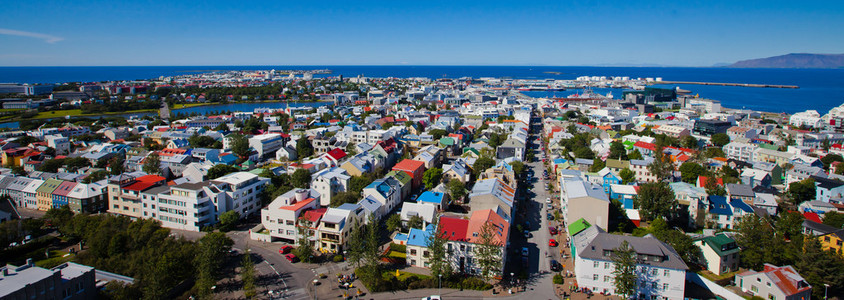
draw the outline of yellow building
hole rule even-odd
[[[844,255],[844,251],[842,251],[844,243],[844,230],[840,230],[835,232],[829,233],[818,237],[821,243],[823,250],[832,250],[841,255]]]
[[[55,179],[47,179],[36,191],[37,209],[41,211],[46,211],[53,207],[53,193],[63,181]]]

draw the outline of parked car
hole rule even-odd
[[[549,245],[550,247],[554,247],[558,246],[558,242],[554,239],[550,239],[549,241]]]
[[[549,234],[554,235],[556,235],[558,232],[556,228],[554,227],[549,227]]]
[[[562,266],[559,262],[555,260],[551,260],[550,263],[551,272],[552,271],[560,271],[562,270]]]
[[[421,299],[424,300],[441,300],[441,297],[438,295],[434,295],[427,297]]]
[[[526,231],[524,233],[525,238],[527,239],[531,237],[532,236],[530,232]]]
[[[552,198],[548,197],[546,199],[546,204],[550,204],[551,203],[551,199]]]
[[[521,250],[521,255],[524,257],[528,257],[529,255],[529,249],[527,247],[523,247]]]
[[[282,246],[279,250],[279,253],[282,254],[286,254],[290,253],[293,249],[293,247],[288,245],[284,245],[286,246]]]
[[[548,221],[552,221],[554,220],[554,216],[553,215],[549,213],[548,215],[547,213],[547,219]]]
[[[289,262],[293,263],[298,262],[298,259],[296,255],[294,254],[286,254],[285,257]]]

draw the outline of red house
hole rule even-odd
[[[422,183],[422,179],[425,169],[424,162],[416,160],[409,159],[405,159],[395,165],[392,169],[393,170],[403,171],[410,175],[412,179],[412,189],[414,191],[420,187]]]

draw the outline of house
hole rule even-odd
[[[413,159],[423,162],[426,169],[428,169],[440,166],[444,154],[441,148],[439,148],[433,145],[429,145],[424,147],[423,147],[417,151],[418,154]]]
[[[726,197],[711,195],[708,198],[710,204],[709,207],[709,219],[706,221],[713,223],[715,228],[733,229],[743,216],[755,213],[749,205],[742,201],[737,199],[732,199],[728,201]]]
[[[516,157],[519,161],[524,161],[525,155],[525,144],[524,142],[511,137],[506,140],[506,141],[496,148],[496,158],[501,159],[512,157]]]
[[[753,205],[758,208],[762,209],[766,211],[768,215],[773,216],[777,216],[778,204],[774,195],[773,194],[757,192],[755,193],[756,197],[754,200]]]
[[[510,224],[513,219],[513,207],[515,199],[515,189],[506,184],[499,179],[495,178],[478,180],[473,187],[469,197],[469,205],[471,211],[490,210],[498,214]]]
[[[679,138],[691,135],[689,129],[680,126],[666,125],[661,125],[653,128],[653,132],[667,135],[674,138]]]
[[[299,219],[305,211],[311,210],[319,208],[319,201],[311,197],[309,190],[301,189],[294,189],[277,197],[265,208],[261,209],[261,222],[265,229],[267,229],[271,238],[269,242],[281,241],[288,244],[297,245],[300,238],[298,227]]]
[[[794,165],[791,169],[786,171],[786,186],[790,186],[791,183],[798,182],[809,178],[816,177],[827,177],[827,176],[823,169],[818,167],[802,165]]]
[[[312,188],[319,193],[320,197],[319,206],[329,206],[331,202],[332,197],[338,193],[347,191],[351,177],[344,168],[332,167],[331,168],[323,169],[312,175],[311,188]]]
[[[479,238],[485,227],[492,230],[493,241],[500,249],[497,253],[501,261],[500,270],[496,270],[493,275],[502,275],[503,268],[506,264],[509,245],[509,235],[510,223],[492,210],[474,210],[468,219],[444,216],[440,218],[437,230],[447,238],[446,251],[450,253],[452,267],[456,272],[474,275],[482,275],[481,270],[476,257]]]
[[[426,191],[421,194],[417,200],[418,203],[424,203],[432,205],[438,210],[446,210],[447,206],[445,194],[437,192],[430,191]]]
[[[836,180],[826,178],[818,177],[813,177],[816,187],[816,195],[815,199],[819,201],[830,202],[830,199],[838,199],[844,197],[844,182]]]
[[[435,229],[433,224],[429,224],[425,229],[411,228],[403,241],[406,246],[406,263],[411,266],[429,268],[430,266],[428,259],[429,255],[429,251],[427,247],[429,236],[432,235]]]
[[[739,288],[744,292],[767,299],[776,300],[807,300],[811,298],[812,287],[808,283],[792,266],[786,266],[780,267],[765,263],[762,271],[756,271],[750,270],[736,275],[734,280]]]
[[[759,147],[754,144],[739,142],[734,141],[727,144],[722,147],[722,149],[728,159],[729,158],[744,161],[754,161],[754,154]]]
[[[648,167],[653,161],[653,158],[649,158],[642,160],[629,160],[630,170],[633,171],[635,180],[639,182],[656,182],[658,178],[651,173]]]
[[[619,177],[609,170],[610,169],[606,167],[597,173],[602,179],[602,184],[605,193],[610,193],[610,186],[614,184],[621,184],[621,180]]]
[[[840,255],[844,256],[844,238],[844,229],[838,229],[836,228],[830,232],[822,235],[817,236],[817,238],[820,242],[823,250],[831,250],[836,253]]]
[[[248,139],[249,145],[251,147],[257,151],[259,156],[264,157],[269,155],[274,154],[284,145],[284,139],[278,134],[265,134],[253,136]]]
[[[712,236],[708,236],[694,242],[701,250],[700,262],[706,266],[709,271],[717,275],[737,271],[739,267],[739,254],[740,250],[735,240],[722,233]]]
[[[770,187],[772,182],[772,178],[770,173],[758,169],[752,168],[745,168],[740,175],[742,184],[747,185],[753,187],[757,186]]]
[[[683,300],[685,291],[685,274],[688,268],[682,259],[672,247],[650,235],[640,237],[609,234],[595,225],[581,230],[571,238],[572,242],[571,250],[574,256],[574,269],[578,287],[590,289],[594,293],[615,294],[614,277],[615,262],[613,252],[625,242],[636,252],[637,260],[636,267],[637,289],[635,297],[643,299],[660,299]]]
[[[742,184],[731,184],[726,184],[726,188],[727,196],[731,199],[736,200],[740,200],[748,204],[752,204],[755,198],[755,193],[751,186]]]
[[[290,146],[283,146],[276,151],[276,159],[282,161],[294,161],[298,159],[297,153],[295,149],[296,148],[294,148]]]
[[[471,172],[465,160],[461,158],[454,161],[450,164],[446,164],[442,165],[443,175],[443,180],[457,180],[465,184],[469,182],[471,177]]]
[[[591,224],[605,228],[608,226],[609,218],[609,208],[610,202],[605,192],[600,188],[590,183],[579,180],[579,178],[567,178],[561,177],[561,207],[567,226],[579,219],[583,219]]]
[[[404,202],[400,214],[402,221],[407,222],[413,217],[416,216],[421,217],[423,221],[429,224],[433,222],[438,210],[434,204],[422,202],[415,203],[411,202]]]
[[[614,184],[610,184],[610,199],[617,200],[621,202],[623,208],[628,209],[636,209],[634,203],[636,198],[638,194],[638,186],[626,185]]]
[[[683,206],[688,206],[689,218],[689,227],[704,227],[709,207],[708,196],[704,188],[695,186],[684,182],[673,182],[668,184],[672,190],[678,203]]]
[[[401,192],[401,199],[406,199],[410,196],[411,192],[411,183],[412,179],[410,175],[405,172],[401,171],[391,171],[386,174],[384,178],[391,178],[395,180],[398,184]]]
[[[412,189],[414,191],[422,186],[422,179],[425,169],[424,162],[410,159],[405,159],[396,164],[392,169],[393,170],[403,171],[407,173],[411,176],[412,180]]]
[[[343,253],[352,227],[360,226],[367,217],[364,213],[364,208],[357,204],[346,203],[334,208],[328,208],[320,220],[319,226],[317,230],[319,243],[318,242],[318,250],[324,253]]]
[[[392,211],[401,201],[401,190],[399,190],[399,186],[390,184],[389,179],[382,178],[374,181],[369,185],[363,189],[362,193],[364,200],[370,198],[380,203],[381,208],[376,211],[370,211],[375,214],[376,219],[379,219],[386,214]]]
[[[71,262],[64,263],[50,269],[46,269],[35,265],[29,258],[25,265],[15,266],[10,264],[0,267],[0,298],[5,299],[64,299],[71,300],[94,299],[99,297],[98,278],[101,272],[91,267]],[[117,274],[105,273],[112,276]]]

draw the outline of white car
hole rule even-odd
[[[427,297],[421,299],[424,300],[441,300],[442,298],[438,295],[434,295]]]
[[[547,198],[546,199],[546,204],[550,204],[551,202],[551,198],[549,197]]]

